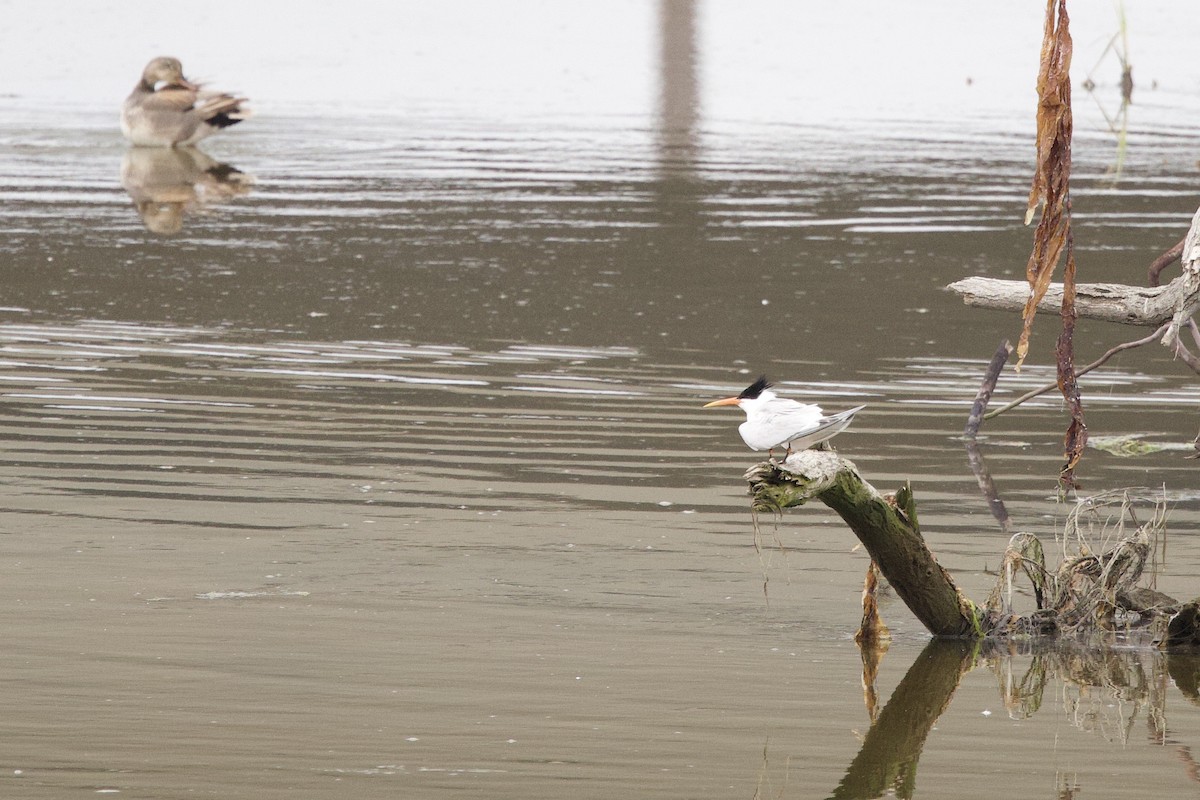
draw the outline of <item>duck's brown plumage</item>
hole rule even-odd
[[[224,93],[208,92],[185,78],[180,61],[172,57],[158,57],[148,63],[140,79],[124,103],[121,116],[121,126],[124,134],[134,145],[166,147],[192,145],[206,137],[249,116],[249,111],[241,106],[247,99]]]

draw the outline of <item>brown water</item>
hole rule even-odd
[[[788,512],[757,553],[741,475],[754,460],[734,432],[740,415],[699,408],[768,371],[788,395],[836,409],[869,406],[837,444],[881,490],[913,481],[927,539],[968,595],[983,600],[1008,537],[993,520],[958,437],[987,359],[1017,320],[967,309],[940,287],[964,275],[1020,276],[1031,235],[1021,224],[1032,156],[1027,101],[975,84],[979,106],[908,108],[888,90],[844,113],[781,103],[777,120],[746,99],[770,94],[769,69],[739,94],[722,9],[702,5],[692,40],[678,6],[661,14],[676,33],[639,68],[615,50],[598,55],[648,108],[588,94],[600,79],[556,50],[544,55],[585,73],[540,72],[562,109],[534,108],[532,87],[503,111],[469,58],[456,79],[431,69],[414,102],[363,101],[364,87],[348,79],[354,108],[320,105],[338,79],[315,85],[312,107],[288,95],[205,149],[242,172],[234,184],[199,177],[210,164],[127,151],[107,103],[73,100],[67,82],[40,75],[68,98],[51,102],[31,77],[0,100],[0,306],[1,531],[0,792],[13,797],[734,797],[877,796],[890,785],[923,797],[1158,796],[1194,795],[1200,722],[1191,663],[1142,651],[985,654],[959,679],[959,646],[934,647],[902,604],[884,604],[896,638],[881,667],[879,720],[871,734],[853,633],[866,558],[830,511],[814,507]],[[1195,76],[1137,94],[1123,151],[1093,105],[1113,105],[1112,85],[1079,96],[1074,219],[1082,279],[1141,282],[1146,263],[1180,238],[1195,208]],[[1167,449],[1130,458],[1089,450],[1080,471],[1089,491],[1150,485],[1172,504],[1158,588],[1188,598],[1198,593],[1200,489],[1185,452],[1197,430],[1196,378],[1155,349],[1125,354],[1082,384],[1093,435],[1140,434]],[[1054,500],[1064,415],[1050,394],[986,425],[982,453],[1016,527],[1053,542],[1070,507]],[[1025,372],[1001,379],[1000,401],[1050,379],[1054,319],[1044,319]],[[618,3],[614,23],[591,7],[583,16],[657,47],[654,7]],[[311,34],[271,30],[253,73],[317,68],[282,44]],[[1077,344],[1086,359],[1141,333],[1083,322]],[[571,14],[522,6],[536,34],[554,41]],[[421,65],[450,40],[416,45],[409,24],[394,58]],[[486,25],[447,24],[433,31],[490,47]],[[1038,5],[1028,34],[1012,14],[1002,44],[1039,36]],[[133,201],[149,198],[161,231],[148,230]],[[764,28],[763,62],[790,58]],[[437,81],[462,83],[453,99],[430,103]],[[1077,33],[1090,62],[1105,41]],[[989,76],[990,60],[962,67]]]

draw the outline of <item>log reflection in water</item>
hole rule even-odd
[[[932,640],[915,660],[881,711],[867,707],[873,723],[831,798],[876,798],[890,792],[903,799],[915,795],[916,769],[928,734],[949,705],[963,675],[980,663],[992,671],[1009,717],[1016,720],[1027,719],[1042,710],[1048,689],[1056,701],[1052,710],[1078,729],[1126,746],[1131,742],[1135,724],[1144,711],[1148,743],[1161,745],[1170,741],[1167,713],[1167,688],[1172,680],[1191,704],[1200,705],[1200,656],[1172,654],[1150,649],[1122,650],[1087,648],[1072,643],[980,643]],[[876,696],[873,671],[863,671],[868,696]],[[1188,747],[1179,748],[1178,758],[1186,767],[1193,764]],[[872,660],[863,652],[864,665]]]
[[[911,797],[915,786],[916,768],[927,736],[941,714],[948,706],[961,677],[972,666],[975,648],[970,642],[933,640],[925,648],[911,666],[866,734],[862,746],[831,796],[835,798],[876,798],[891,790],[900,798]]]

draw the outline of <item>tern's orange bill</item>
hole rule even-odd
[[[738,405],[741,399],[740,397],[731,397],[714,401],[708,403],[703,406],[705,408],[721,406]]]

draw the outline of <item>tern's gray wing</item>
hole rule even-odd
[[[822,417],[816,426],[798,436],[788,439],[788,446],[793,450],[802,450],[829,439],[836,435],[849,426],[855,414],[866,406],[860,406],[826,417]]]

